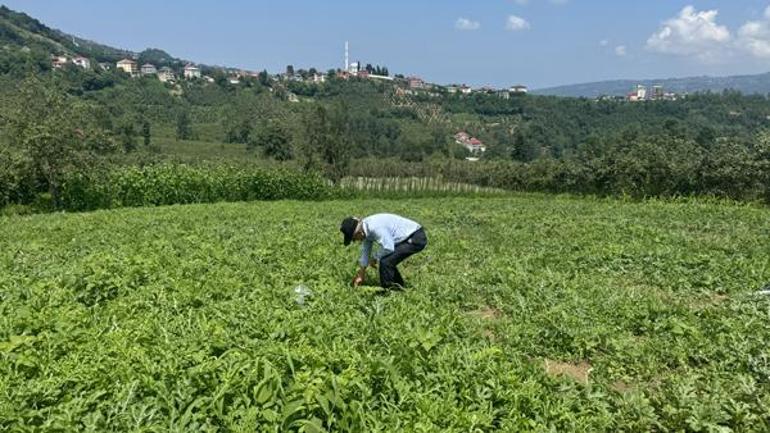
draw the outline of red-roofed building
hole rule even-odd
[[[460,144],[470,139],[470,135],[468,133],[464,132],[458,132],[455,136],[455,138],[458,142]]]
[[[408,84],[409,88],[414,89],[422,89],[426,87],[427,87],[426,84],[421,78],[417,77],[409,77],[408,80]]]
[[[471,136],[465,132],[458,132],[455,136],[456,143],[462,145],[472,153],[485,152],[486,148],[482,141],[476,138]]]

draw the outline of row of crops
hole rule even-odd
[[[179,204],[272,200],[290,199],[299,200],[320,200],[375,197],[384,198],[470,196],[503,196],[513,190],[574,191],[569,189],[558,189],[509,185],[504,188],[488,186],[499,184],[487,178],[462,181],[440,175],[399,176],[397,170],[386,176],[348,176],[334,184],[315,171],[306,172],[290,165],[261,165],[217,163],[193,164],[166,162],[147,165],[110,166],[66,172],[53,191],[41,179],[0,179],[0,215],[44,212],[54,210],[76,211]],[[488,176],[513,176],[518,171],[512,168],[486,166],[478,172]],[[635,194],[635,198],[647,197],[646,193]],[[717,193],[717,197],[734,196]],[[738,189],[752,190],[736,185]],[[577,189],[573,192],[589,192]]]
[[[336,186],[316,172],[307,172],[285,167],[253,167],[246,165],[209,164],[193,165],[174,163],[160,163],[143,166],[114,166],[103,170],[74,171],[67,174],[59,187],[59,195],[56,199],[48,194],[35,194],[28,191],[18,196],[28,196],[28,206],[10,205],[4,208],[0,205],[0,215],[39,212],[54,210],[78,211],[180,204],[276,200],[286,199],[301,200],[322,200],[373,196],[382,197],[429,197],[459,195],[504,195],[504,190],[448,181],[440,177],[424,178],[373,178],[353,177],[343,178]]]
[[[276,168],[254,168],[226,165],[196,166],[181,164],[158,164],[141,167],[129,166],[88,173],[76,172],[67,178],[63,185],[61,208],[78,211],[100,209],[197,203],[209,203],[223,201],[245,201],[291,199],[304,200],[319,200],[338,195],[327,181],[316,173],[306,173],[295,170]]]
[[[225,203],[0,218],[0,432],[111,431],[493,432],[502,431],[748,432],[770,430],[770,301],[755,292],[770,280],[770,215],[766,208],[702,203],[641,203],[522,195],[492,198]],[[337,228],[341,216],[368,214],[385,210],[406,215],[424,223],[430,238],[428,249],[404,262],[402,269],[411,289],[388,295],[378,291],[374,274],[363,289],[349,287],[358,251],[342,247]],[[298,305],[294,288],[304,285],[312,293]]]

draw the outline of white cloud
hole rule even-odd
[[[469,31],[476,30],[480,29],[480,22],[460,17],[462,18],[458,18],[455,24],[455,28],[459,30]]]
[[[704,61],[717,60],[731,40],[732,36],[727,27],[717,24],[716,19],[718,14],[718,10],[698,11],[692,6],[686,6],[679,15],[664,22],[660,29],[649,38],[646,45],[649,50],[661,53],[686,56],[694,56]]]
[[[752,55],[759,58],[770,58],[770,6],[765,11],[763,20],[759,21],[748,21],[739,29],[738,34],[737,47],[746,51]]]
[[[609,40],[605,39],[604,39],[599,42],[599,44],[600,46],[605,47],[609,45]]]
[[[518,31],[527,30],[531,28],[531,26],[529,22],[522,18],[514,15],[510,15],[506,22],[506,29],[512,31]]]
[[[626,56],[627,54],[627,47],[624,45],[620,45],[616,47],[615,48],[615,54],[618,56]]]

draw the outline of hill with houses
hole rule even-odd
[[[136,54],[128,50],[114,48],[78,37],[49,27],[29,15],[11,10],[5,6],[0,6],[0,46],[3,50],[20,49],[41,49],[57,55],[73,57],[83,57],[95,59],[99,62],[115,62],[126,56],[132,56]]]
[[[52,69],[60,69],[72,65],[89,70],[116,70],[124,72],[132,77],[157,76],[162,82],[173,82],[179,79],[200,79],[211,82],[223,75],[233,84],[237,84],[239,80],[247,77],[258,78],[267,71],[251,71],[221,66],[211,66],[177,58],[160,49],[150,48],[140,52],[111,47],[51,28],[25,13],[13,11],[5,6],[0,6],[0,49],[7,52],[20,51],[46,53],[51,59],[45,61]],[[418,77],[390,74],[387,67],[357,62],[348,63],[342,68],[324,71],[313,68],[295,70],[290,64],[285,70],[271,76],[276,79],[300,82],[323,83],[330,74],[345,79],[353,77],[381,81],[397,81],[405,87],[407,94],[432,91],[442,91],[450,94],[467,95],[474,93],[496,94],[506,98],[511,94],[525,94],[528,90],[526,86],[518,85],[502,89],[483,88],[474,89],[464,84],[441,86],[426,81]]]
[[[57,68],[69,63],[85,68],[119,69],[133,76],[154,75],[162,81],[173,81],[178,78],[201,78],[209,80],[215,71],[224,72],[233,83],[246,76],[258,77],[259,71],[245,71],[233,68],[203,65],[174,57],[161,49],[151,48],[138,52],[108,46],[51,28],[29,15],[0,6],[0,50],[35,50],[51,53],[51,67]],[[706,91],[717,92],[732,90],[748,94],[770,94],[770,72],[765,74],[718,77],[709,76],[659,79],[613,80],[568,85],[539,89],[531,92],[538,95],[591,98],[614,97],[628,97],[642,86],[649,89],[662,88],[669,93],[679,95]],[[498,89],[483,87],[474,89],[463,84],[436,85],[417,78],[395,74],[414,91],[436,89],[451,94],[468,95],[472,93],[496,94],[505,98],[513,94],[528,93],[527,86],[519,85]],[[366,65],[360,62],[354,62],[334,72],[349,76],[385,80],[393,80],[386,67]],[[300,81],[323,82],[328,73],[314,68],[294,70],[290,65],[287,70],[274,76]]]
[[[610,96],[627,96],[629,91],[639,86],[650,88],[660,87],[677,94],[686,94],[698,92],[721,92],[727,90],[738,91],[746,95],[756,94],[763,95],[770,94],[770,72],[761,74],[719,77],[702,76],[696,77],[657,79],[623,80],[612,80],[560,86],[535,90],[533,93],[540,95],[571,97],[597,98]]]
[[[161,49],[151,48],[139,52],[113,47],[89,40],[51,28],[25,13],[14,11],[4,6],[0,6],[0,50],[12,53],[16,51],[45,53],[50,56],[50,67],[61,68],[70,63],[85,69],[103,69],[107,70],[117,67],[131,73],[131,67],[124,64],[120,65],[121,60],[138,63],[137,76],[141,71],[141,66],[152,64],[158,71],[162,68],[172,69],[177,73],[183,74],[183,68],[192,62],[174,57]]]
[[[314,68],[303,69],[288,65],[284,71],[272,73],[198,64],[175,57],[159,49],[148,49],[138,53],[92,42],[50,28],[29,16],[0,6],[0,88],[10,91],[29,75],[56,76],[71,96],[84,97],[109,113],[108,127],[125,139],[124,149],[134,149],[135,131],[151,129],[174,139],[202,138],[211,143],[245,144],[253,148],[272,140],[285,148],[296,146],[307,132],[302,130],[312,109],[321,106],[344,113],[357,145],[353,157],[396,157],[418,161],[435,154],[472,159],[511,158],[522,162],[573,155],[589,140],[595,146],[618,142],[617,137],[649,137],[665,133],[709,143],[721,137],[749,139],[754,131],[770,122],[770,115],[763,100],[732,95],[691,95],[685,98],[675,91],[690,92],[694,87],[683,88],[657,81],[619,81],[616,90],[602,91],[583,90],[578,96],[594,95],[593,100],[539,96],[547,91],[531,92],[523,84],[502,88],[483,87],[473,88],[462,83],[437,85],[419,77],[392,73],[387,67],[355,61],[325,71]],[[280,157],[292,157],[289,151]]]

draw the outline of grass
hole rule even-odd
[[[138,152],[155,158],[161,156],[189,162],[217,160],[260,162],[265,160],[259,151],[253,152],[247,151],[245,144],[223,142],[224,134],[221,130],[221,125],[216,124],[196,123],[193,127],[194,140],[180,140],[176,138],[176,131],[174,125],[154,125],[152,130],[151,143],[152,148],[148,149],[144,146],[142,137],[137,137]]]
[[[188,140],[178,140],[174,138],[157,137],[159,138],[153,138],[152,145],[160,147],[160,154],[165,155],[172,155],[176,158],[195,160],[215,160],[220,159],[253,160],[257,161],[263,159],[259,152],[248,152],[244,144]]]
[[[698,202],[629,202],[516,194],[510,197],[218,204],[0,218],[0,430],[17,431],[606,431],[768,431],[770,427],[770,301],[752,294],[770,280],[770,212],[767,208]],[[348,214],[363,215],[381,211],[401,213],[424,223],[429,237],[428,248],[402,265],[410,289],[384,297],[374,286],[349,288],[358,250],[342,247],[337,223]],[[301,283],[314,292],[304,305],[296,305],[294,288]]]

